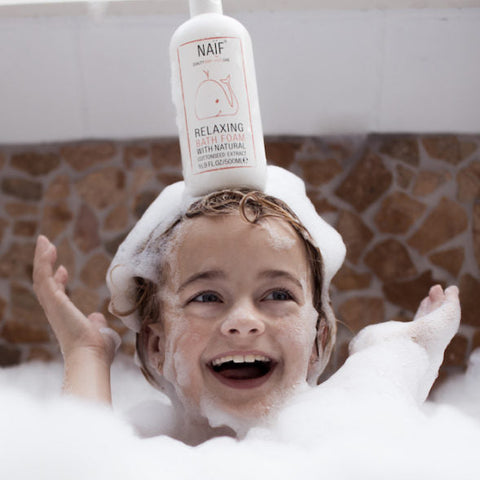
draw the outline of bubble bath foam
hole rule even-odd
[[[170,44],[170,54],[172,78],[172,95],[176,109],[184,179],[190,195],[200,195],[226,187],[248,187],[263,190],[266,176],[266,161],[251,40],[247,30],[236,20],[222,14],[221,0],[190,0],[191,18],[180,26],[173,35]]]

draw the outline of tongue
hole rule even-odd
[[[230,379],[239,380],[243,380],[257,378],[266,374],[261,369],[253,365],[249,366],[245,366],[234,368],[228,368],[221,371],[220,374],[224,377]]]

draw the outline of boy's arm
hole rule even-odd
[[[444,291],[439,284],[430,289],[428,296],[422,301],[413,322],[391,321],[369,326],[360,331],[350,344],[350,357],[342,368],[331,378],[343,384],[358,383],[358,376],[362,379],[362,386],[370,389],[385,390],[387,383],[400,390],[399,395],[404,394],[414,398],[418,403],[422,403],[426,398],[437,376],[446,348],[458,329],[460,320],[459,292],[457,286],[451,286]]]
[[[64,356],[64,376],[63,389],[64,393],[87,399],[92,400],[111,405],[110,361],[102,356],[88,349],[81,348]]]
[[[99,313],[94,313],[86,317],[71,301],[65,293],[65,288],[68,278],[67,270],[61,265],[54,273],[54,267],[57,255],[55,246],[44,236],[38,236],[34,259],[33,280],[34,290],[60,345],[65,364],[64,383],[64,392],[103,403],[111,404],[110,367],[120,342],[119,336],[112,330],[108,328],[104,316]]]

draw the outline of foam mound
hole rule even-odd
[[[478,479],[480,472],[477,455],[480,438],[480,350],[472,355],[469,371],[444,385],[437,393],[435,399],[421,406],[402,393],[388,377],[364,372],[362,362],[351,362],[349,375],[356,381],[326,383],[295,396],[271,428],[254,429],[241,441],[218,437],[197,447],[190,447],[166,436],[140,438],[136,430],[151,428],[145,435],[153,435],[155,428],[165,428],[167,403],[164,396],[149,387],[129,360],[120,357],[115,361],[112,376],[115,411],[59,395],[62,365],[33,363],[0,370],[0,477],[20,480],[34,478],[45,479],[170,479],[242,479],[251,477],[278,480],[327,478],[332,479],[368,478],[377,479],[434,478],[438,480],[455,478]],[[383,351],[366,349],[381,364]]]

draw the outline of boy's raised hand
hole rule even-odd
[[[89,372],[84,369],[92,368],[92,374],[99,370],[109,369],[120,342],[120,337],[114,331],[107,327],[107,323],[103,315],[97,312],[91,314],[87,317],[74,305],[65,292],[68,277],[68,273],[65,267],[60,266],[54,271],[57,254],[55,246],[43,235],[38,237],[34,256],[33,283],[34,290],[60,345],[66,368],[65,383],[65,388],[70,391],[81,396],[91,396],[90,392],[92,385],[78,385],[78,381],[83,382],[89,382],[88,378]]]
[[[445,349],[457,331],[459,326],[461,316],[459,298],[459,292],[457,286],[451,286],[444,290],[440,285],[434,285],[421,303],[413,321],[409,322],[390,321],[368,326],[361,331],[357,335],[351,342],[349,347],[351,355],[367,351],[383,345],[388,345],[389,355],[383,357],[378,362],[380,367],[385,370],[385,361],[389,360],[391,378],[399,384],[404,383],[405,389],[411,391],[420,402],[424,401],[438,373],[439,368],[442,363]],[[421,348],[406,348],[406,342]]]

